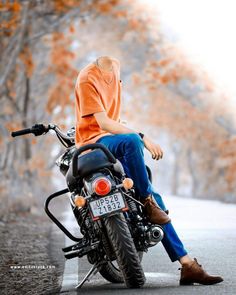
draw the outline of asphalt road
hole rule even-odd
[[[218,202],[188,199],[177,197],[169,197],[165,200],[170,211],[170,215],[173,223],[186,248],[191,256],[197,258],[199,262],[209,273],[223,276],[225,282],[212,286],[193,285],[195,286],[180,286],[178,285],[180,271],[177,269],[180,267],[178,262],[172,263],[169,259],[162,245],[160,244],[149,250],[143,260],[143,266],[147,280],[145,286],[141,289],[128,289],[122,284],[112,284],[106,281],[98,274],[93,277],[90,282],[86,282],[82,288],[76,291],[74,287],[84,276],[90,267],[85,258],[79,260],[78,266],[76,259],[73,262],[67,261],[63,278],[63,285],[61,290],[61,294],[115,294],[156,294],[173,294],[178,295],[191,294],[218,295],[228,294],[232,295],[236,294],[236,205],[222,204]],[[79,271],[79,276],[77,276],[77,267]]]

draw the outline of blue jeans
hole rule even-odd
[[[161,196],[157,193],[152,185],[149,180],[144,160],[144,145],[143,141],[140,136],[134,133],[128,134],[118,134],[108,135],[101,138],[97,140],[97,142],[105,145],[122,164],[124,168],[126,175],[131,178],[134,182],[134,186],[140,197],[142,199],[146,198],[151,193],[162,210],[167,210]],[[187,253],[173,226],[171,222],[162,226],[165,234],[162,243],[172,262],[173,262],[186,255]]]

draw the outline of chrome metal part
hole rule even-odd
[[[149,246],[150,247],[154,246],[162,240],[164,236],[164,233],[161,227],[156,225],[153,225],[147,229],[146,234],[147,239],[145,240],[148,242]]]

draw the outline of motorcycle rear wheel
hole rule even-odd
[[[102,265],[101,269],[99,271],[103,278],[112,283],[124,283],[124,279],[122,273],[119,268],[116,261],[108,261],[107,263]],[[143,252],[138,252],[140,261],[141,263],[143,256]]]
[[[109,240],[112,247],[115,253],[119,267],[119,273],[117,268],[115,268],[113,263],[109,263],[105,265],[107,272],[106,271],[107,279],[110,281],[114,279],[118,283],[124,282],[128,288],[139,288],[143,286],[146,280],[141,264],[140,260],[139,255],[136,249],[129,229],[124,215],[122,213],[115,215],[111,216],[104,220],[104,222]],[[123,280],[121,282],[121,275]],[[111,279],[111,273],[113,276]]]

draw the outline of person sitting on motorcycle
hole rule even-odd
[[[151,140],[148,136],[127,127],[120,123],[121,95],[120,64],[118,60],[107,56],[103,56],[98,58],[95,62],[88,65],[81,70],[77,79],[75,88],[76,126],[76,132],[75,139],[77,147],[96,142],[104,144],[123,165],[126,175],[132,179],[146,213],[151,223],[162,225],[165,234],[162,243],[172,262],[179,261],[182,266],[181,273],[180,284],[187,285],[195,283],[206,284],[214,284],[224,281],[220,276],[212,276],[206,273],[196,259],[193,259],[189,256],[177,234],[166,212],[166,208],[161,196],[156,192],[149,179],[144,160],[144,147],[150,152],[154,160],[160,160],[163,156],[163,152],[160,146]]]

